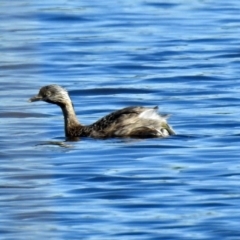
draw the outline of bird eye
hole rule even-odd
[[[44,91],[40,92],[40,94],[43,98],[47,98],[51,96],[51,92],[49,91]]]

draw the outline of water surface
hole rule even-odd
[[[0,4],[0,48],[1,52],[0,67],[1,98],[0,105],[1,136],[0,145],[0,228],[1,240],[25,239],[77,239],[102,240],[129,239],[153,240],[163,239],[180,240],[195,239],[208,240],[217,239],[238,240],[240,236],[239,224],[240,218],[240,161],[239,146],[240,142],[239,83],[240,44],[239,35],[240,19],[239,12],[240,4],[238,0],[222,1],[191,1],[173,0],[168,2],[147,0],[124,1],[47,1],[35,2],[13,0]],[[169,121],[178,135],[165,139],[114,139],[100,140],[84,138],[76,142],[64,142],[63,119],[59,108],[45,103],[27,103],[28,98],[36,94],[41,86],[53,83],[58,84],[68,89],[81,123],[90,124],[111,111],[131,105],[159,106],[161,112],[171,114]]]

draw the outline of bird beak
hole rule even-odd
[[[28,102],[33,102],[42,100],[42,97],[38,95],[37,95],[33,97],[28,100]]]

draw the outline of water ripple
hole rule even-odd
[[[0,117],[1,122],[0,143],[0,203],[1,219],[0,229],[1,239],[45,239],[102,239],[106,240],[129,239],[165,239],[182,240],[239,239],[239,219],[240,215],[239,196],[240,179],[239,146],[240,142],[239,111],[240,100],[239,95],[239,1],[233,0],[227,2],[195,1],[190,2],[173,0],[169,2],[147,0],[125,1],[63,1],[44,1],[40,2],[10,1],[1,4],[0,13],[1,44],[0,75],[1,88]],[[37,92],[41,86],[53,83],[64,86],[69,92],[80,120],[84,124],[90,124],[112,111],[131,105],[159,106],[161,113],[171,113],[169,121],[178,134],[166,139],[109,139],[101,140],[86,138],[71,142],[65,141],[62,113],[59,107],[40,102],[30,104],[26,101]]]

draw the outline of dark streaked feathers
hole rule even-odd
[[[158,107],[151,108],[143,107],[129,107],[118,110],[107,115],[91,125],[85,126],[80,124],[77,118],[70,98],[66,90],[57,85],[49,85],[41,88],[37,95],[29,99],[30,102],[41,100],[50,103],[55,104],[61,107],[64,116],[65,128],[65,136],[69,139],[77,137],[92,137],[96,138],[119,137],[135,137],[139,138],[160,137],[166,137],[175,134],[174,132],[167,122],[168,115],[160,115],[157,111]]]

